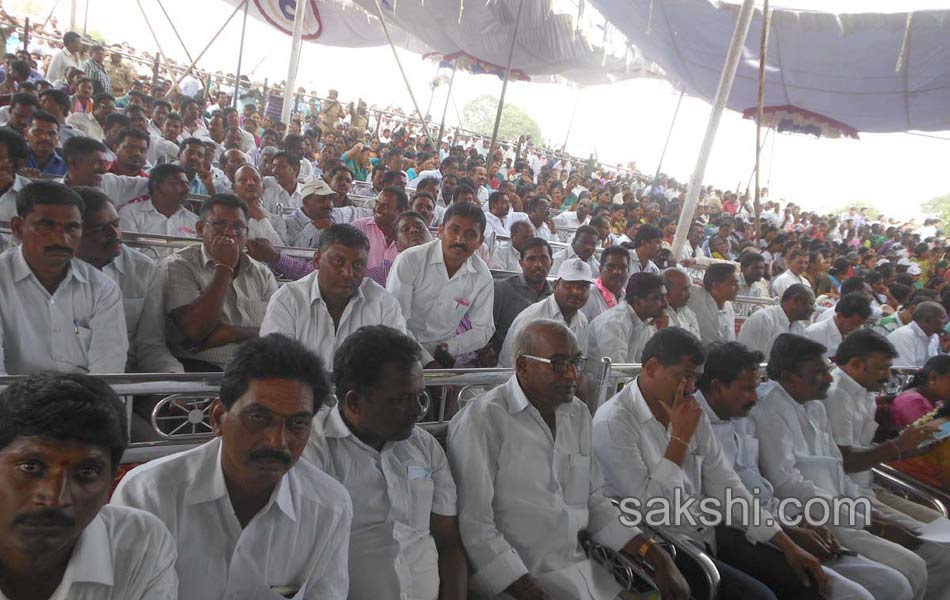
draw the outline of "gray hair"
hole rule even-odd
[[[915,309],[912,317],[913,321],[919,321],[931,318],[942,317],[946,316],[946,310],[940,303],[933,301],[926,301],[919,304]]]

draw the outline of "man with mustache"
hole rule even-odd
[[[163,274],[154,261],[144,254],[122,244],[122,233],[119,216],[106,195],[95,188],[80,187],[74,188],[83,200],[83,233],[78,251],[79,258],[99,270],[120,286],[129,344],[126,372],[165,373],[183,373],[182,364],[172,356],[166,344],[164,321]]]
[[[300,185],[299,191],[301,196],[301,206],[292,213],[284,217],[287,234],[286,240],[290,246],[301,248],[318,248],[321,233],[334,223],[339,222],[347,223],[339,210],[333,207],[333,199],[336,192],[321,178],[314,178]]]
[[[597,247],[598,239],[598,235],[597,230],[588,225],[582,225],[575,232],[571,244],[566,248],[555,253],[552,262],[552,269],[556,271],[563,262],[575,258],[579,258],[589,265],[592,273],[599,272],[600,266],[598,261],[594,256]]]
[[[374,213],[372,217],[358,219],[353,221],[352,225],[363,233],[369,241],[369,252],[366,264],[367,268],[376,268],[385,261],[393,261],[398,253],[395,236],[395,220],[400,213],[408,210],[408,198],[404,191],[392,186],[383,189],[378,196],[373,209]]]
[[[27,139],[29,146],[29,151],[22,171],[24,175],[33,176],[64,176],[67,170],[67,165],[65,161],[56,150],[59,143],[58,138],[59,123],[56,117],[44,111],[36,111],[27,130]]]
[[[694,394],[709,421],[713,433],[718,440],[727,464],[735,470],[745,488],[758,498],[761,507],[776,519],[780,517],[780,508],[771,483],[759,471],[759,446],[764,440],[758,438],[754,422],[747,417],[758,401],[759,369],[763,355],[736,342],[712,345],[697,384],[700,390]],[[839,541],[828,527],[806,525],[798,526],[782,525],[782,530],[798,545],[821,561],[823,570],[828,577],[827,589],[829,598],[911,598],[910,586],[905,577],[893,569],[859,556],[842,555]],[[766,583],[774,590],[794,590],[798,587],[783,557],[769,545],[750,545],[738,530],[720,525],[716,531],[719,558]]]
[[[667,291],[662,278],[652,273],[634,273],[629,280],[624,301],[597,316],[590,325],[590,357],[598,365],[603,357],[608,357],[615,363],[625,363],[640,362],[640,356],[649,339],[657,332],[657,319],[661,319],[667,304]]]
[[[24,187],[17,197],[17,215],[11,219],[12,234],[20,241],[20,246],[0,256],[0,373],[12,375],[44,370],[91,373],[124,373],[128,346],[121,292],[115,283],[91,266],[75,258],[81,239],[83,201],[73,190],[54,182],[35,182]]]
[[[219,600],[223,598],[253,598],[346,599],[348,583],[347,556],[353,505],[342,485],[300,457],[309,439],[313,415],[332,398],[323,362],[299,342],[277,334],[244,342],[224,372],[219,394],[210,407],[210,420],[216,439],[188,451],[145,463],[126,474],[113,494],[112,505],[135,507],[154,514],[167,526],[177,544],[178,596],[191,600]]]
[[[852,292],[842,296],[832,309],[825,309],[834,313],[833,318],[817,321],[806,328],[804,335],[809,338],[820,343],[826,347],[827,358],[833,359],[838,348],[844,337],[862,327],[872,317],[872,310],[869,298],[862,292]]]
[[[759,404],[750,412],[760,439],[769,441],[760,445],[759,464],[763,475],[772,483],[777,499],[794,498],[812,511],[802,517],[821,524],[830,518],[829,526],[842,545],[873,561],[886,565],[900,572],[909,581],[915,598],[946,598],[950,573],[950,554],[945,546],[920,539],[901,522],[873,509],[868,515],[866,503],[833,503],[836,498],[858,499],[866,495],[859,484],[845,473],[844,462],[822,399],[826,398],[833,380],[828,363],[823,358],[825,348],[812,340],[784,332],[774,341],[769,358],[767,372],[771,382],[762,388]],[[805,504],[814,498],[820,498],[826,502]],[[926,435],[916,434],[918,444]],[[839,514],[828,514],[836,508]]]
[[[518,267],[522,274],[498,281],[494,283],[493,316],[495,331],[489,343],[495,357],[492,363],[496,362],[513,322],[524,309],[552,295],[553,289],[547,278],[551,266],[552,254],[551,248],[547,241],[529,236],[520,245],[519,257],[520,261]]]
[[[486,219],[480,207],[471,203],[458,203],[449,207],[444,214],[444,221],[439,227],[439,239],[404,251],[396,258],[387,280],[387,288],[398,300],[410,332],[423,347],[424,364],[426,368],[451,368],[459,355],[474,352],[484,347],[494,331],[492,317],[493,295],[492,276],[486,264],[473,254],[483,243]],[[465,331],[458,333],[463,320],[467,320]]]
[[[510,226],[510,242],[506,243],[496,240],[489,262],[491,269],[513,272],[521,272],[521,254],[528,240],[534,237],[534,228],[527,220],[512,222]]]
[[[518,599],[573,598],[579,600],[613,600],[621,588],[612,575],[585,556],[577,535],[586,529],[597,543],[643,557],[654,569],[655,580],[665,600],[689,599],[689,588],[670,557],[638,529],[621,524],[618,511],[607,498],[597,462],[593,460],[591,416],[587,406],[574,395],[586,360],[568,327],[558,322],[541,318],[525,326],[514,341],[515,373],[508,382],[472,400],[450,423],[448,438],[448,458],[458,486],[460,533],[472,570],[472,597],[492,598],[504,592]]]
[[[180,150],[178,158],[178,163],[186,173],[188,182],[188,191],[193,194],[200,195],[209,195],[214,189],[211,163],[207,158],[205,146],[199,138],[189,137],[180,142]]]
[[[118,132],[116,139],[115,160],[108,165],[106,172],[137,177],[148,177],[144,170],[151,140],[147,133],[132,127],[126,127]]]
[[[195,237],[197,232],[196,228],[199,217],[184,204],[188,196],[188,183],[186,171],[181,166],[170,164],[162,164],[152,169],[148,179],[148,187],[149,195],[126,204],[118,211],[123,231],[155,234],[179,237]]]
[[[622,302],[629,277],[629,254],[626,249],[618,246],[610,246],[602,251],[599,275],[591,289],[588,302],[581,311],[585,314],[590,322],[604,312]]]
[[[11,600],[61,598],[76,600],[173,600],[178,597],[178,579],[175,572],[176,551],[174,540],[159,519],[142,511],[105,505],[122,456],[128,444],[125,408],[112,389],[96,378],[79,374],[58,374],[37,373],[7,387],[0,395],[0,527],[4,532],[0,539],[0,597]]]
[[[147,198],[149,178],[131,177],[107,172],[108,161],[106,159],[107,148],[100,142],[84,136],[75,136],[66,141],[63,146],[63,156],[67,162],[68,170],[63,180],[66,186],[86,186],[97,187],[103,191],[118,210],[133,200]]]
[[[743,323],[737,336],[737,341],[752,349],[759,351],[764,355],[770,352],[774,340],[782,333],[791,333],[804,336],[808,321],[815,310],[815,296],[810,287],[799,284],[794,284],[785,288],[779,304],[756,311]]]
[[[700,329],[696,315],[688,305],[692,286],[689,276],[684,271],[677,268],[668,268],[662,274],[667,290],[668,305],[664,311],[664,318],[667,326],[679,327],[688,331],[697,337],[700,337]]]
[[[348,336],[363,326],[384,324],[405,333],[406,327],[399,305],[389,292],[371,279],[364,277],[370,244],[363,232],[350,225],[338,224],[330,227],[323,234],[313,260],[315,271],[302,279],[285,285],[272,296],[261,325],[261,335],[276,332],[298,340],[322,358],[327,365],[332,363],[334,353]]]
[[[287,244],[287,234],[286,223],[282,215],[272,213],[264,208],[262,200],[263,186],[263,180],[257,168],[246,164],[237,169],[232,175],[234,183],[228,186],[248,209],[248,241],[262,239],[273,245],[282,246]],[[230,150],[226,152],[240,152],[235,150]]]
[[[353,600],[396,600],[400,598],[465,599],[467,591],[467,569],[458,529],[455,485],[444,451],[434,437],[416,424],[429,408],[418,344],[405,334],[382,324],[359,328],[340,345],[334,356],[333,375],[339,405],[319,411],[303,457],[342,483],[354,501],[354,516],[349,549],[350,586],[348,597]]]
[[[294,155],[281,151],[273,155],[272,160],[273,176],[264,178],[263,206],[271,212],[280,212],[278,207],[295,208],[300,208],[303,196],[302,184],[298,183],[297,179],[300,169],[300,158]]]
[[[557,278],[553,287],[553,293],[548,297],[524,308],[513,321],[507,332],[499,357],[499,366],[513,368],[513,346],[520,330],[533,320],[539,319],[549,319],[565,323],[574,335],[579,350],[586,355],[589,335],[589,323],[585,315],[580,310],[588,301],[591,285],[594,281],[593,273],[588,264],[576,257],[562,263],[557,272]]]

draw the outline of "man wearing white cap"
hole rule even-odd
[[[513,367],[513,344],[520,330],[535,319],[551,319],[564,322],[576,338],[579,352],[587,354],[589,331],[587,318],[580,310],[588,301],[591,286],[595,281],[590,265],[579,258],[573,258],[562,262],[559,268],[552,295],[525,308],[514,320],[505,339],[499,358],[499,367]]]
[[[332,200],[336,193],[322,178],[314,178],[300,185],[298,189],[301,199],[301,206],[285,218],[287,241],[290,246],[305,248],[318,248],[321,232],[337,221],[334,217],[334,213],[337,209],[332,207]]]

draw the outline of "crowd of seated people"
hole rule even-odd
[[[578,534],[648,564],[663,598],[701,597],[708,582],[686,553],[669,554],[646,529],[624,522],[612,499],[756,499],[756,523],[660,526],[711,557],[721,576],[719,598],[950,598],[950,547],[921,534],[942,516],[875,483],[870,470],[885,463],[949,491],[948,443],[932,438],[950,416],[947,244],[938,222],[900,224],[855,207],[840,215],[820,215],[765,197],[757,220],[748,195],[706,188],[681,249],[673,245],[686,188],[665,176],[652,180],[507,145],[494,150],[457,132],[433,143],[420,128],[374,129],[359,109],[347,113],[333,95],[318,111],[301,111],[287,127],[259,127],[252,103],[236,111],[226,90],[209,98],[186,86],[148,88],[134,76],[120,90],[104,85],[101,47],[81,63],[82,41],[68,33],[42,79],[30,84],[19,59],[6,66],[10,110],[0,112],[0,375],[26,376],[0,393],[0,470],[10,494],[0,493],[0,512],[10,534],[0,537],[0,598],[493,598],[629,598],[609,573],[586,556]],[[215,438],[191,450],[148,462],[124,475],[110,500],[111,483],[129,439],[129,423],[117,397],[96,374],[222,372],[222,387],[208,414]],[[451,410],[446,447],[416,424],[429,412],[426,369],[510,368],[510,380]],[[776,524],[783,501],[868,499],[839,511],[833,524]],[[890,439],[878,435],[879,403],[894,366],[918,371],[905,392],[886,403]],[[618,390],[599,388],[602,360],[643,365],[639,375]],[[799,515],[819,523],[822,516],[810,508]],[[149,243],[148,236],[172,239],[177,245]]]

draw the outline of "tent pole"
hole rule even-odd
[[[235,77],[234,92],[232,100],[232,105],[236,110],[238,107],[240,92],[240,81],[244,47],[245,33],[249,6],[250,2],[245,0],[244,5],[244,11],[242,27],[239,48],[237,67]]]
[[[455,76],[457,69],[457,60],[453,62],[453,69],[449,84],[449,85],[438,132],[435,149],[437,153],[440,151],[439,145],[440,147],[443,137],[447,111],[451,97]]]
[[[173,78],[174,74],[169,63],[168,62],[167,55],[163,50],[145,11],[140,0],[136,0],[141,13],[156,45],[158,52],[156,56],[156,61],[158,61],[160,56],[165,61],[165,65],[169,78]],[[156,70],[155,79],[157,83],[157,68]]]
[[[193,59],[180,35],[174,21],[170,17],[161,0],[156,0],[157,4],[163,13],[170,25],[175,35],[183,49],[188,60],[192,61]]]
[[[303,28],[305,22],[309,0],[298,0],[296,4],[292,34],[291,54],[289,63],[283,102],[281,109],[281,121],[285,123],[289,123],[293,100],[292,95],[295,87],[301,49]]]
[[[755,168],[754,213],[754,231],[753,231],[755,247],[758,248],[758,244],[760,232],[761,207],[760,200],[760,155],[764,142],[761,137],[761,131],[765,91],[765,73],[771,16],[769,8],[769,0],[765,0],[762,8],[763,18],[760,48],[760,57],[758,73],[758,85],[756,133]]]
[[[198,55],[182,73],[180,77],[176,80],[174,85],[171,89],[177,88],[186,75],[191,71],[206,52],[213,44],[221,33],[227,26],[242,7],[243,4],[251,0],[245,0],[245,2],[237,5],[229,16]]]
[[[682,210],[675,234],[672,249],[672,256],[679,256],[687,237],[698,203],[705,170],[715,139],[720,120],[729,96],[754,11],[754,0],[744,0],[737,19],[734,32],[720,79],[700,151],[688,187],[688,194]]]
[[[420,109],[407,76],[404,70],[394,44],[392,40],[388,26],[385,21],[380,2],[379,0],[374,0],[377,15],[380,21],[383,30],[394,56],[396,62],[401,74],[419,119],[423,126],[427,141],[431,142],[431,136],[425,119]]]
[[[519,4],[506,66],[502,89],[495,120],[488,156],[490,158],[493,154],[497,140],[497,136],[500,124],[500,120],[502,115],[507,86],[509,81],[512,59],[517,40],[524,0],[519,0]]]
[[[578,89],[568,126],[567,132],[565,136],[565,140],[562,147],[562,151],[566,151],[566,147],[568,143],[570,135],[571,134],[580,98],[582,91],[583,87],[578,87]]]
[[[678,114],[685,91],[685,87],[681,92],[675,108],[670,127],[665,141],[654,177],[651,183],[651,194],[655,186],[660,175],[662,166],[671,136],[674,129]]]
[[[69,31],[76,31],[76,16],[77,0],[70,0],[69,21]]]
[[[83,37],[86,37],[87,31],[87,26],[89,10],[89,6],[90,0],[86,0],[85,3],[84,13],[83,32]]]

